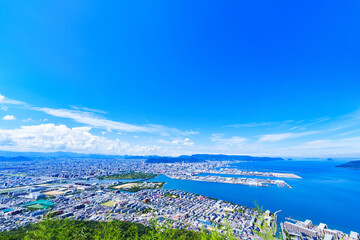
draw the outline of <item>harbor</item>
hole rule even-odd
[[[235,178],[231,177],[211,176],[203,176],[183,175],[165,175],[168,177],[173,179],[186,180],[196,181],[211,182],[223,183],[234,184],[238,184],[251,186],[268,187],[272,185],[283,188],[292,188],[290,185],[283,180],[258,179],[254,178]]]
[[[237,175],[244,176],[251,176],[266,177],[285,178],[296,178],[301,179],[301,177],[293,173],[286,173],[270,172],[250,171],[243,171],[239,169],[235,168],[222,168],[220,169],[213,169],[202,173],[221,174]]]

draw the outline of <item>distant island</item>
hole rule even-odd
[[[356,169],[360,169],[360,160],[356,160],[358,161],[351,161],[347,163],[340,165],[339,165],[335,167],[342,168],[347,168]]]
[[[82,159],[86,158],[97,159],[124,159],[145,160],[149,163],[162,163],[183,162],[187,162],[189,163],[194,162],[217,161],[281,161],[286,159],[278,157],[257,157],[246,155],[236,155],[214,154],[202,154],[184,155],[176,157],[149,155],[140,156],[138,155],[115,155],[93,154],[88,154],[68,152],[22,152],[0,151],[0,162],[21,162],[39,160],[45,160],[59,158],[71,158]]]

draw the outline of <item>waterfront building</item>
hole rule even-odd
[[[350,233],[350,239],[353,240],[359,240],[360,239],[359,234],[359,233],[352,231]]]
[[[324,236],[329,235],[333,236],[333,239],[338,240],[336,239],[340,239],[339,232],[334,230],[328,229],[324,229],[325,234],[326,235]]]
[[[328,234],[325,234],[324,240],[333,240],[333,236]]]
[[[318,233],[321,235],[325,235],[325,229],[328,229],[327,225],[323,223],[320,223],[317,228]]]
[[[310,229],[313,228],[313,225],[311,220],[305,220],[303,223],[303,224],[305,227]]]
[[[318,235],[318,234],[315,230],[304,227],[301,223],[302,222],[297,222],[296,224],[289,222],[285,221],[287,222],[284,222],[284,227],[289,230],[292,231],[299,233],[302,233],[309,236],[313,237],[317,237]]]

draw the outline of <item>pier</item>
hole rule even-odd
[[[211,182],[224,183],[233,184],[237,184],[253,186],[267,187],[270,185],[275,185],[279,187],[288,188],[292,188],[290,185],[283,180],[258,179],[244,178],[221,177],[219,176],[205,176],[183,175],[166,175],[170,178],[174,179],[187,180],[196,181]]]

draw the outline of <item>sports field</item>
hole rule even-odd
[[[53,190],[53,191],[44,192],[45,196],[46,195],[56,196],[61,195],[65,193],[64,191]]]
[[[106,202],[105,202],[100,205],[102,205],[108,207],[113,207],[115,203],[116,202],[111,200]]]
[[[124,184],[113,187],[113,188],[118,189],[127,189],[132,188],[140,184],[138,183],[126,183],[128,184]]]

